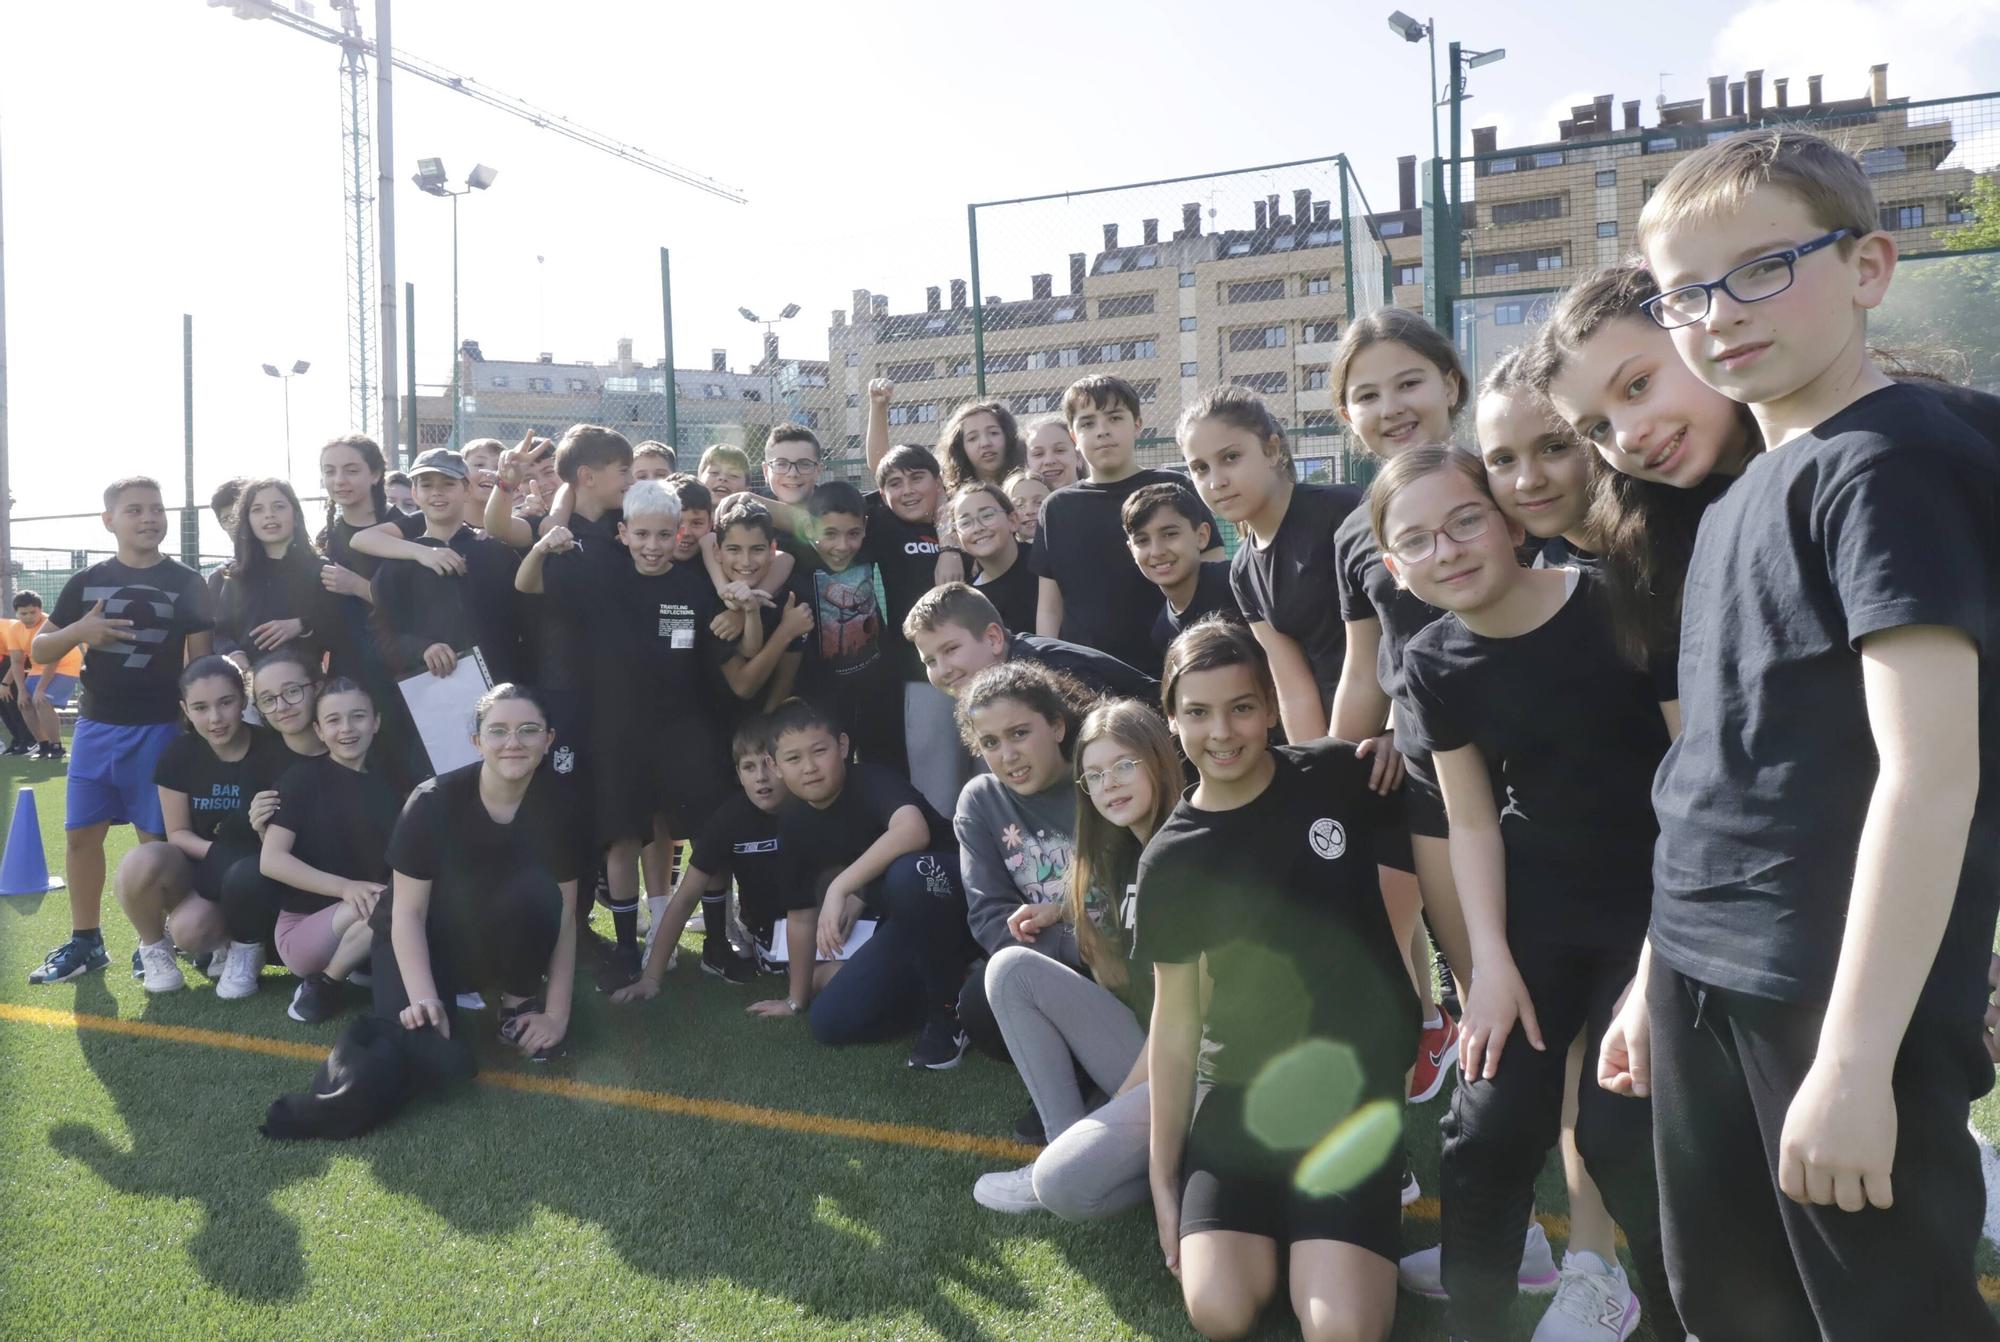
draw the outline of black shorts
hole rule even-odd
[[[1242,1113],[1243,1091],[1217,1088],[1201,1094],[1183,1158],[1180,1235],[1227,1230],[1266,1237],[1283,1246],[1317,1239],[1353,1244],[1395,1263],[1401,1254],[1401,1161],[1393,1154],[1358,1187],[1334,1196],[1310,1196],[1293,1187],[1292,1176],[1298,1157],[1272,1153],[1245,1130]]]
[[[592,759],[592,780],[596,836],[602,845],[633,838],[651,842],[656,818],[662,819],[675,839],[692,839],[699,833],[730,785],[713,740],[705,728],[691,729],[684,723],[654,724],[628,723],[623,735],[614,735],[604,723]]]
[[[239,861],[260,858],[260,848],[221,842],[213,842],[202,859],[191,863],[193,892],[211,902],[220,903],[222,899],[223,880],[229,868]]]
[[[1429,758],[1405,756],[1406,779],[1401,790],[1404,796],[1404,812],[1409,834],[1417,837],[1448,838],[1449,832],[1446,809],[1440,788],[1431,770]]]

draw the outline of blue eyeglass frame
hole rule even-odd
[[[1794,247],[1752,258],[1732,268],[1716,281],[1681,285],[1646,300],[1640,306],[1656,325],[1667,330],[1679,329],[1705,320],[1712,310],[1714,290],[1720,289],[1740,304],[1748,304],[1768,300],[1788,290],[1796,281],[1795,265],[1800,259],[1850,236],[1861,237],[1861,233],[1850,227],[1843,227]],[[1756,298],[1743,297],[1730,287],[1730,279],[1745,270],[1772,261],[1784,261],[1788,270],[1788,280],[1780,288]],[[1702,291],[1705,307],[1700,315],[1671,324],[1663,318],[1661,308],[1669,297],[1698,291]]]

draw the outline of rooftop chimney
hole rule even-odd
[[[1822,76],[1816,74],[1808,77],[1808,106],[1815,108],[1820,107],[1822,100]]]
[[[1256,231],[1263,232],[1267,227],[1267,205],[1265,201],[1259,200],[1254,203],[1254,227]]]
[[[1302,227],[1310,220],[1312,205],[1312,192],[1308,189],[1296,189],[1293,194],[1293,217],[1296,223]]]
[[[1730,113],[1731,117],[1741,117],[1745,114],[1746,98],[1746,87],[1744,81],[1734,81],[1729,85]]]
[[[957,310],[965,309],[967,305],[967,282],[961,279],[952,279],[950,283],[950,305],[952,309]]]
[[[1785,77],[1778,77],[1773,80],[1773,84],[1777,108],[1782,109],[1788,107],[1788,91],[1789,79]]]
[[[873,311],[876,316],[884,316],[888,315],[889,301],[888,296],[876,294],[872,296]]]
[[[1726,76],[1713,76],[1708,79],[1708,117],[1722,119],[1726,114],[1726,104],[1728,80]]]
[[[1398,175],[1398,209],[1406,211],[1417,208],[1416,191],[1416,177],[1417,161],[1415,155],[1403,155],[1397,159]]]
[[[1318,224],[1330,222],[1330,201],[1315,201],[1313,207],[1313,223]]]
[[[552,364],[553,360],[552,352],[541,352],[538,357],[538,362],[545,365]]]
[[[1118,249],[1118,225],[1114,223],[1105,223],[1103,227],[1103,234],[1104,250],[1109,251]]]
[[[767,370],[775,367],[779,360],[779,336],[774,332],[766,331],[764,338],[764,360]]]
[[[1623,130],[1636,130],[1640,128],[1640,120],[1641,104],[1640,100],[1627,100],[1622,103],[1623,117]]]
[[[1199,202],[1182,204],[1182,226],[1180,237],[1197,237],[1201,235],[1201,216]]]
[[[1612,95],[1606,94],[1593,97],[1593,116],[1594,120],[1593,133],[1603,134],[1612,130],[1612,109],[1613,99]]]
[[[926,312],[935,313],[940,311],[941,301],[940,289],[936,286],[928,286],[926,290]]]
[[[1047,273],[1031,276],[1031,297],[1035,299],[1047,299],[1052,297],[1052,276]]]
[[[1280,196],[1274,192],[1266,198],[1268,226],[1274,229],[1280,226]]]
[[[1887,77],[1888,65],[1884,63],[1870,66],[1870,102],[1872,106],[1881,106],[1888,102],[1888,92]]]
[[[1494,152],[1497,148],[1497,126],[1472,128],[1473,151],[1475,155]]]
[[[711,371],[720,373],[727,372],[727,349],[711,349]]]
[[[621,375],[629,375],[633,367],[632,353],[633,349],[633,339],[626,337],[616,340],[616,363]]]
[[[1156,244],[1159,240],[1159,222],[1157,218],[1149,218],[1142,221],[1142,241],[1147,244]]]
[[[843,310],[835,310],[831,314],[831,325],[836,328],[845,328],[848,314]]]
[[[1763,70],[1746,71],[1745,81],[1747,88],[1747,111],[1749,116],[1753,118],[1761,117],[1764,109],[1763,96]]]
[[[871,313],[871,297],[869,289],[861,288],[852,291],[852,315],[857,324]]]
[[[1069,255],[1069,290],[1071,295],[1083,295],[1087,264],[1087,256],[1081,252]]]

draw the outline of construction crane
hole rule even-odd
[[[378,403],[385,445],[392,454],[397,450],[393,398],[394,301],[393,282],[385,284],[380,294],[382,320],[388,329],[378,332],[374,211],[377,199],[370,187],[372,154],[367,59],[381,53],[362,33],[357,0],[328,0],[341,19],[338,29],[315,18],[310,0],[207,0],[208,7],[229,9],[239,19],[267,19],[340,47],[346,290],[349,304],[350,422],[365,426],[377,422]],[[742,191],[430,61],[389,46],[389,65],[467,96],[487,106],[687,186],[739,204],[747,201]],[[393,214],[385,207],[381,212],[381,246],[393,278]],[[387,0],[378,0],[379,27],[386,32]],[[371,381],[380,351],[387,345],[380,379]],[[388,134],[385,77],[384,136]],[[389,181],[388,164],[380,178]]]

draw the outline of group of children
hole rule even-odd
[[[1636,257],[1569,290],[1535,340],[1471,387],[1448,338],[1393,308],[1348,322],[1331,369],[1339,412],[1381,469],[1369,489],[1298,482],[1281,425],[1250,391],[1215,389],[1177,425],[1185,472],[1138,465],[1145,405],[1123,380],[1089,376],[1025,433],[998,400],[960,407],[935,449],[889,443],[887,382],[868,388],[868,492],[828,479],[808,429],[774,430],[757,493],[743,452],[718,446],[680,475],[671,449],[598,428],[421,454],[409,472],[416,513],[391,510],[377,446],[349,436],[320,453],[329,513],[315,542],[286,482],[236,481],[217,496],[237,553],[211,584],[160,553],[167,515],[152,481],[120,480],[105,495],[119,555],[73,578],[24,651],[50,686],[84,646],[67,815],[73,935],[31,977],[60,982],[108,963],[97,915],[108,824],[141,831],[115,882],[148,992],[182,987],[179,951],[239,999],[274,955],[297,977],[291,1015],[326,1020],[366,978],[377,1015],[450,1036],[495,993],[500,1035],[534,1059],[563,1047],[583,945],[616,1004],[654,998],[698,909],[705,970],[735,983],[784,974],[757,1016],[804,1015],[822,1045],[914,1035],[910,1066],[946,1070],[974,1046],[1016,1066],[1034,1105],[1016,1131],[1044,1148],[1030,1167],[982,1176],[973,1196],[996,1211],[1098,1219],[1147,1202],[1194,1327],[1213,1339],[1246,1335],[1282,1284],[1307,1339],[1383,1339],[1401,1290],[1444,1298],[1454,1339],[1503,1337],[1518,1293],[1552,1294],[1536,1342],[1662,1338],[2000,1337],[1973,1271],[1985,1200],[1967,1110],[1994,1080],[1983,1016],[2000,881],[2000,685],[1980,654],[2000,609],[2000,398],[1879,369],[1865,338],[1897,259],[1859,163],[1811,136],[1764,130],[1709,145],[1672,170],[1645,206]],[[435,772],[399,685],[478,655],[493,682],[470,725],[475,761]],[[1406,1105],[1437,1094],[1459,1072],[1441,1130],[1441,1245],[1401,1255]],[[1535,1216],[1536,1178],[1560,1149],[1571,1225],[1559,1265]]]

